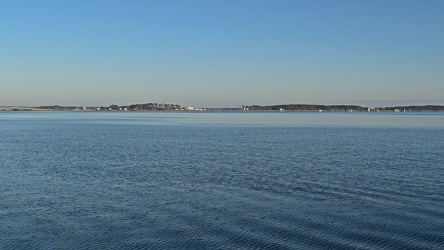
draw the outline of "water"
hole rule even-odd
[[[0,112],[0,249],[264,249],[317,249],[321,248],[360,249],[439,249],[444,247],[444,114],[436,113],[383,114],[313,113],[195,113],[151,112]]]

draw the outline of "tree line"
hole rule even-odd
[[[429,105],[419,106],[413,105],[415,106],[399,106],[389,107],[379,108],[377,109],[388,111],[393,111],[397,110],[400,111],[417,112],[439,112],[444,111],[444,106],[438,105]]]
[[[157,103],[146,103],[144,104],[134,104],[127,106],[123,106],[120,108],[126,108],[130,110],[176,110],[181,108],[181,106],[177,104],[173,104]]]
[[[34,108],[45,110],[87,110],[91,109],[108,110],[133,110],[138,111],[153,110],[176,110],[181,109],[181,106],[177,104],[155,103],[146,103],[144,104],[134,104],[121,106],[113,104],[112,104],[107,107],[102,106],[100,107],[90,107],[68,106],[58,106],[60,105],[42,106],[36,107]]]
[[[262,106],[258,105],[242,106],[243,110],[260,111],[283,111],[281,110],[290,111],[342,111],[365,112],[369,112],[369,107],[364,107],[356,105],[321,105],[299,104],[284,104],[282,105],[274,105]],[[423,106],[405,106],[383,107],[378,107],[374,109],[370,109],[372,111],[382,111],[392,112],[396,111],[421,112],[444,112],[444,106],[440,105],[425,105]]]
[[[368,108],[355,105],[320,105],[298,104],[285,104],[283,105],[279,105],[261,106],[257,105],[247,106],[243,106],[244,109],[252,110],[269,111],[278,111],[282,110],[293,111],[317,111],[321,110],[330,111],[347,111],[351,110],[356,111],[368,111]]]

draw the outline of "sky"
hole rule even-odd
[[[444,0],[232,0],[65,0],[28,0],[0,1],[0,105],[32,106],[45,105],[107,106],[112,104],[123,105],[153,102],[178,104],[182,106],[211,107],[238,107],[242,105],[302,104],[352,104],[374,106],[444,104]]]

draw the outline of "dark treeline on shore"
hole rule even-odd
[[[320,105],[298,104],[284,104],[282,105],[261,106],[257,105],[247,106],[243,106],[245,110],[250,110],[273,111],[278,111],[282,110],[293,111],[317,111],[321,110],[330,111],[347,111],[351,110],[360,111],[366,111],[369,109],[368,108],[355,105]]]
[[[113,109],[118,109],[137,110],[177,110],[181,108],[181,106],[177,104],[154,103],[146,103],[144,104],[134,104],[127,106],[110,105],[109,108]]]
[[[401,111],[419,112],[440,112],[444,111],[444,106],[438,105],[426,105],[424,106],[400,106],[390,107],[380,108],[381,110],[392,111],[398,110]]]
[[[282,105],[277,105],[263,106],[257,105],[247,106],[243,106],[243,110],[260,111],[326,111],[349,112],[347,111],[360,112],[377,111],[384,112],[384,111],[391,112],[405,111],[408,112],[440,112],[444,111],[444,106],[438,105],[412,106],[404,106],[384,107],[380,107],[374,108],[364,107],[356,105],[321,105],[299,104],[284,104]]]
[[[45,110],[72,111],[76,110],[95,111],[162,111],[175,110],[198,111],[211,111],[215,112],[222,111],[286,111],[331,112],[444,112],[444,105],[416,105],[404,106],[382,107],[371,108],[355,105],[329,105],[293,104],[271,105],[266,106],[256,105],[244,105],[238,108],[206,108],[182,107],[177,104],[153,103],[146,103],[144,104],[134,104],[121,106],[113,104],[106,107],[102,106],[98,107],[64,106],[54,105],[50,106],[28,107],[0,107],[0,110]]]
[[[100,111],[111,110],[129,110],[138,111],[159,110],[157,111],[166,110],[177,110],[181,109],[181,106],[177,104],[154,103],[146,103],[144,104],[134,104],[122,106],[117,105],[113,104],[106,107],[102,106],[98,107],[91,107],[69,106],[61,106],[57,105],[49,106],[43,106],[35,107],[35,109],[50,110],[92,110],[92,109]]]

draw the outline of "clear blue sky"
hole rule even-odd
[[[69,1],[49,0],[18,0],[14,1],[0,1],[0,105],[102,105],[159,102],[208,107],[297,103],[390,105],[395,104],[444,104],[444,1],[440,0],[324,0],[157,0],[75,0]]]

